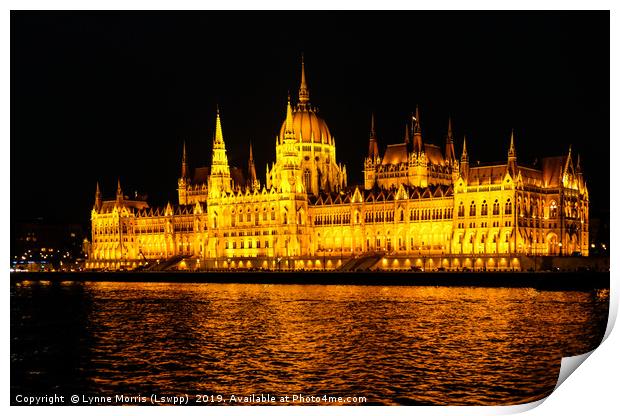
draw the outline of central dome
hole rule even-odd
[[[301,143],[322,143],[332,145],[333,143],[332,137],[325,121],[316,114],[316,108],[312,107],[309,101],[309,91],[306,80],[305,73],[305,66],[302,54],[301,69],[301,81],[299,91],[299,101],[292,115],[292,129],[297,140]],[[283,139],[287,120],[285,119],[281,127],[279,137]]]
[[[323,119],[318,116],[313,110],[302,108],[298,107],[293,113],[293,130],[298,141],[304,143],[319,143],[332,144],[332,138],[327,125]],[[286,121],[283,121],[280,131],[280,137],[284,137],[284,132]]]

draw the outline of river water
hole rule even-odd
[[[609,303],[609,290],[580,292],[507,288],[218,284],[27,282],[11,284],[11,394],[13,403],[17,394],[164,395],[221,395],[225,400],[231,395],[269,394],[279,397],[286,395],[364,397],[367,404],[509,405],[533,401],[548,395],[556,384],[561,357],[582,354],[596,347],[604,335]]]

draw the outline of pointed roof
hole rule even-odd
[[[408,123],[405,123],[405,128],[404,143],[408,144],[410,140],[409,136],[409,132]]]
[[[420,106],[416,105],[415,117],[414,134],[418,134],[421,133],[420,121],[419,108],[419,107]]]
[[[457,158],[455,156],[454,145],[452,127],[451,117],[449,117],[448,122],[448,128],[446,137],[446,141],[445,158],[450,162]]]
[[[294,134],[293,127],[293,118],[291,104],[290,100],[290,96],[289,94],[287,101],[286,117],[285,124],[285,128],[284,132],[286,136],[287,133],[291,134]]]
[[[186,144],[184,139],[183,143],[182,160],[181,173],[181,177],[183,178],[187,178],[188,176],[187,156],[186,149]]]
[[[214,145],[224,145],[224,141],[221,122],[220,115],[219,104],[217,107],[216,122],[216,124],[214,140]]]
[[[516,157],[516,151],[514,141],[514,129],[511,130],[510,145],[508,155],[510,157]]]
[[[461,157],[461,161],[464,161],[468,159],[468,157],[466,145],[466,136],[464,136],[463,141],[463,148]]]
[[[371,122],[370,137],[372,138],[376,138],[375,123],[375,119],[374,112],[372,112],[371,115]]]
[[[309,102],[309,91],[306,80],[305,73],[305,69],[304,56],[302,52],[301,59],[301,79],[299,91],[299,102],[301,103],[305,103]]]

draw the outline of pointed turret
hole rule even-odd
[[[309,102],[309,90],[306,81],[305,72],[305,68],[304,57],[302,53],[301,60],[301,79],[299,91],[299,102],[303,104],[305,104]]]
[[[453,138],[452,125],[451,119],[449,116],[448,125],[448,129],[446,139],[445,158],[448,163],[451,164],[455,161],[456,157],[455,154]]]
[[[293,124],[293,120],[292,109],[290,99],[290,94],[288,97],[286,115],[284,135],[283,139],[295,139],[295,136]],[[301,137],[300,135],[300,139],[301,141]]]
[[[517,161],[516,150],[514,142],[514,129],[511,130],[510,144],[508,154],[508,166],[507,164],[508,171],[514,179],[516,174],[517,168]]]
[[[414,118],[414,129],[413,146],[413,150],[415,153],[419,153],[423,151],[422,137],[420,121],[419,107],[416,105],[416,110]]]
[[[101,208],[102,204],[102,197],[100,189],[99,183],[97,180],[96,189],[95,200],[94,209],[98,211]]]
[[[379,155],[378,146],[375,127],[375,121],[374,112],[371,115],[371,124],[369,144],[368,157],[374,161]]]

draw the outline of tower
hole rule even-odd
[[[208,191],[210,196],[218,196],[223,192],[230,192],[232,188],[232,181],[229,168],[225,144],[222,131],[219,107],[217,108],[215,134],[213,141],[212,159],[209,178]]]
[[[301,192],[302,187],[300,173],[300,157],[297,145],[297,141],[293,125],[293,115],[289,95],[287,103],[285,126],[282,141],[281,150],[280,181],[279,186],[282,192]],[[304,80],[302,77],[302,86],[300,89],[300,100],[304,87]],[[303,60],[302,62],[302,76],[303,74]]]

